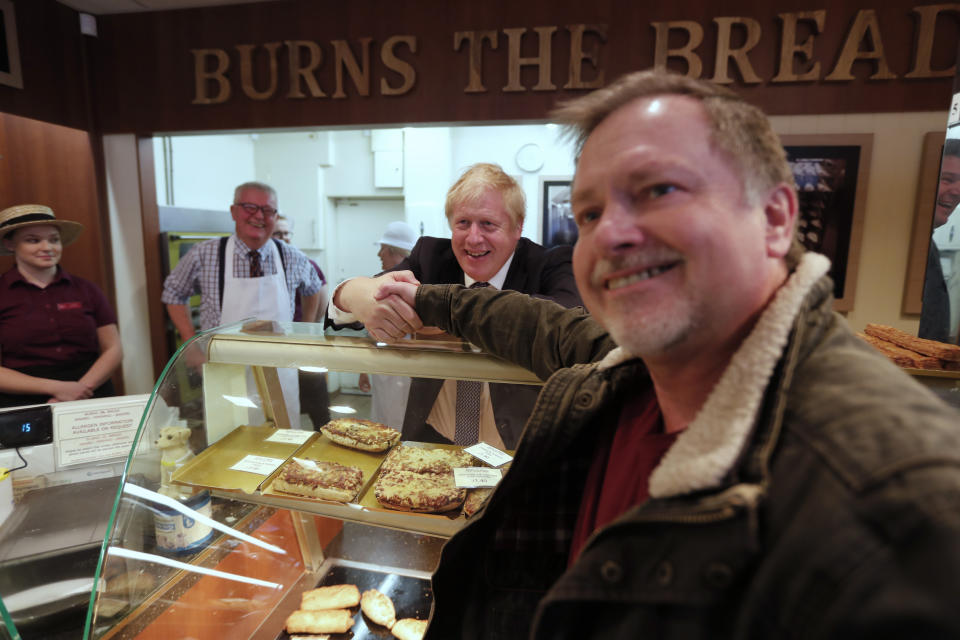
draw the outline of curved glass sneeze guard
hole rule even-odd
[[[344,521],[415,532],[417,536],[447,537],[464,525],[464,517],[386,512],[363,499],[347,504],[305,500],[270,492],[269,483],[278,467],[291,457],[323,443],[309,425],[303,431],[285,428],[302,417],[292,401],[284,370],[322,372],[333,396],[348,385],[344,380],[355,374],[456,378],[535,385],[543,383],[530,372],[477,352],[465,343],[414,339],[395,346],[377,344],[363,337],[325,336],[320,324],[247,322],[203,332],[179,349],[164,370],[144,413],[110,520],[83,638],[223,638],[274,637],[302,588],[313,587],[325,564],[327,544],[344,530]],[[353,409],[357,418],[371,418],[369,397]]]

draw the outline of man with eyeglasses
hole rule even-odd
[[[316,317],[322,283],[305,254],[288,243],[272,239],[278,213],[276,191],[269,185],[258,182],[246,182],[236,187],[230,211],[235,224],[234,234],[227,238],[212,239],[195,245],[179,262],[165,281],[162,297],[171,320],[184,341],[189,340],[196,332],[187,307],[188,299],[199,289],[201,296],[199,323],[202,330],[250,318],[288,322],[293,319],[296,293],[300,292],[304,317]],[[299,403],[296,392],[285,394],[291,421],[294,427],[299,424]],[[279,370],[285,389],[289,386],[282,378],[292,376],[292,385],[296,383],[296,370]]]

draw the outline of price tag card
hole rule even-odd
[[[468,453],[494,467],[499,467],[511,461],[512,457],[504,452],[486,443],[479,443],[463,449]]]
[[[248,455],[230,467],[230,469],[264,475],[268,475],[286,461],[283,459],[253,455]]]
[[[307,431],[295,429],[279,429],[264,441],[295,444],[302,444],[308,440],[313,435],[314,431]]]
[[[497,469],[493,469],[482,467],[468,467],[466,468],[454,468],[455,483],[458,488],[482,488],[495,487],[502,478],[502,472]]]

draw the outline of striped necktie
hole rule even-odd
[[[480,407],[482,383],[475,381],[458,380],[456,395],[456,417],[454,443],[458,445],[467,446],[477,443],[479,439]],[[474,282],[469,288],[481,288],[490,286],[488,282]]]
[[[250,277],[255,278],[262,277],[264,274],[259,252],[255,250],[251,250],[248,254],[250,261]]]

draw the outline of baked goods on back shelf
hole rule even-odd
[[[867,325],[863,333],[856,334],[880,351],[897,365],[903,367],[930,370],[960,371],[960,346],[919,338],[893,327],[871,323]]]
[[[960,362],[960,346],[916,337],[904,331],[889,326],[869,323],[863,331],[867,334],[921,354],[948,361]]]
[[[929,356],[926,356],[902,347],[898,345],[868,334],[858,333],[859,337],[876,348],[896,364],[902,367],[933,370],[941,368],[940,359]]]

